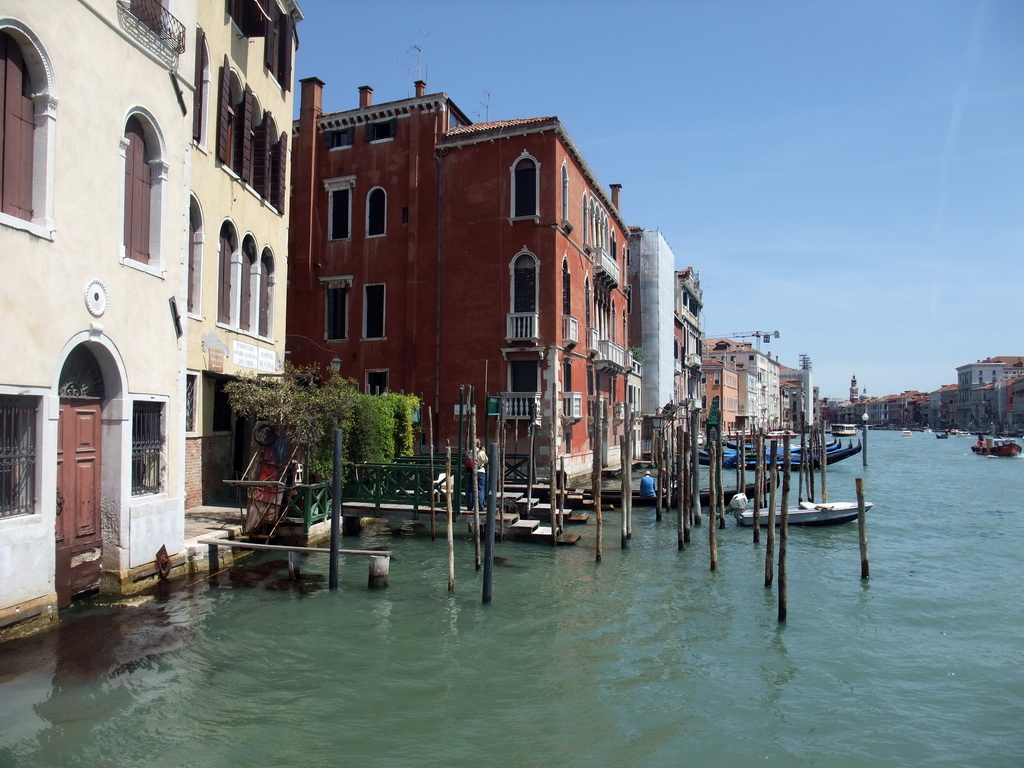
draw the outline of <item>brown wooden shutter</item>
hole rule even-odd
[[[237,172],[247,183],[251,182],[252,173],[253,105],[253,94],[248,84],[245,88],[242,109],[240,166]]]
[[[195,309],[196,297],[196,269],[197,247],[196,242],[198,231],[198,222],[196,214],[190,210],[189,223],[188,260],[187,310],[189,313],[193,313]]]
[[[26,66],[20,49],[16,42],[7,35],[0,34],[0,58],[3,68],[0,74],[0,106],[3,114],[0,123],[0,160],[2,164],[0,171],[0,211],[27,220],[32,219],[32,185],[34,122],[34,106],[31,96],[31,87]]]
[[[252,281],[253,268],[256,262],[255,243],[249,238],[243,241],[243,255],[241,269],[240,302],[239,327],[243,330],[251,330]]]
[[[270,115],[266,112],[260,124],[255,127],[253,139],[253,175],[252,186],[264,199],[269,199],[270,174],[269,139]]]
[[[203,61],[205,44],[205,36],[202,28],[197,28],[195,43],[195,64],[193,106],[193,140],[198,143],[201,141],[202,117],[204,103]]]
[[[144,263],[149,263],[150,205],[152,186],[150,169],[146,161],[146,149],[145,138],[142,126],[137,118],[131,118],[126,127],[125,136],[129,141],[125,162],[124,242],[126,257]]]
[[[218,136],[217,157],[222,165],[230,165],[232,158],[232,138],[234,115],[231,102],[230,75],[230,69],[227,55],[225,55],[220,78],[220,89],[218,103]]]
[[[280,13],[276,2],[271,1],[269,4],[268,13],[269,18],[265,22],[265,64],[269,72],[276,77],[278,73],[278,68],[277,64],[278,56],[278,40],[277,35]]]
[[[258,332],[260,336],[267,337],[269,333],[270,293],[270,277],[273,273],[274,269],[273,259],[269,252],[265,250],[262,255],[260,262],[259,284],[260,288],[259,299],[259,323]]]
[[[276,149],[274,160],[274,172],[275,176],[273,185],[271,203],[280,213],[284,214],[287,189],[286,185],[288,154],[287,150],[288,138],[287,133],[282,131],[279,142],[275,145]]]
[[[231,262],[233,247],[230,227],[226,223],[221,229],[219,244],[218,299],[218,323],[230,324],[231,274]]]
[[[279,34],[278,82],[287,91],[291,91],[293,42],[294,34],[294,23],[290,14],[286,13],[281,16],[282,25]]]

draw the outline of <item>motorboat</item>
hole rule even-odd
[[[979,435],[978,442],[971,446],[971,450],[977,455],[1001,457],[1012,457],[1021,454],[1022,450],[1021,445],[1011,438],[987,437],[983,435]]]
[[[841,502],[819,503],[805,501],[788,509],[788,524],[798,526],[818,526],[842,524],[857,519],[859,511],[857,502]],[[733,510],[738,525],[753,527],[753,510],[746,508],[742,510]],[[759,524],[763,527],[768,525],[768,513],[762,509],[759,514]],[[777,512],[775,516],[776,525],[781,524],[781,514]],[[873,503],[865,502],[865,511],[871,509]]]
[[[830,429],[831,434],[836,437],[847,437],[856,436],[860,430],[857,424],[833,424]]]
[[[912,437],[912,432],[908,429],[904,429],[902,432],[902,437]]]

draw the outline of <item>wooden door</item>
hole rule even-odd
[[[58,425],[56,547],[56,585],[59,608],[69,605],[73,596],[99,587],[101,562],[100,485],[101,451],[101,404],[94,400],[62,400]]]

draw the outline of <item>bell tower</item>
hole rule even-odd
[[[854,374],[851,379],[850,390],[850,398],[849,398],[851,402],[857,402],[859,392],[857,382],[856,375]]]

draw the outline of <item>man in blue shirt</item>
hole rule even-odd
[[[648,470],[641,479],[640,484],[640,493],[642,497],[654,497],[656,494],[656,486],[655,481]]]

